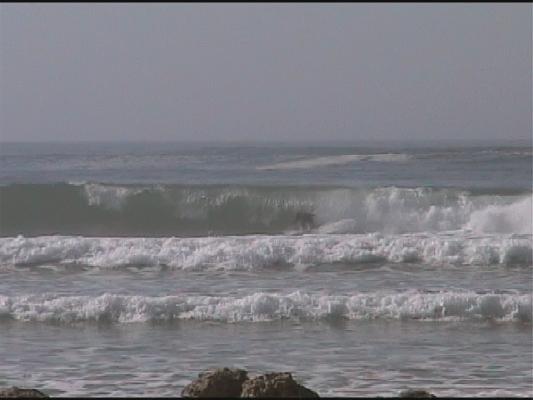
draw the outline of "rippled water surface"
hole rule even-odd
[[[438,396],[533,396],[531,147],[527,146],[286,146],[149,144],[10,144],[0,147],[0,355],[0,385],[32,386],[53,395],[80,396],[176,396],[203,369],[218,366],[246,367],[252,374],[273,371],[291,371],[301,383],[325,396],[391,396],[406,388],[426,388]]]
[[[56,395],[145,395],[174,396],[206,366],[232,365],[248,369],[252,373],[268,371],[294,371],[299,380],[322,395],[352,396],[395,395],[398,390],[408,387],[424,387],[441,396],[467,395],[531,395],[531,326],[488,323],[458,323],[382,321],[299,323],[286,321],[231,325],[218,323],[179,322],[160,325],[144,324],[140,325],[60,326],[11,322],[2,326],[4,339],[0,345],[5,360],[0,368],[3,382],[41,387]]]

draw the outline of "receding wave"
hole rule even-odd
[[[483,233],[532,233],[532,199],[530,193],[472,192],[452,189],[410,188],[387,187],[362,189],[337,187],[268,187],[254,186],[112,185],[88,183],[84,184],[17,184],[0,187],[0,236],[61,234],[70,235],[116,236],[201,236],[224,234],[282,233],[302,229],[298,216],[304,215],[307,219],[304,228],[316,233],[363,233],[376,232],[389,233],[432,232],[463,229]]]
[[[0,238],[0,266],[42,265],[54,264],[91,266],[101,268],[115,268],[127,266],[154,266],[185,270],[250,270],[338,264],[349,265],[376,263],[409,263],[433,266],[460,265],[513,265],[530,266],[532,262],[532,235],[466,235],[457,231],[439,234],[405,234],[401,235],[351,234],[287,236],[279,235],[273,236],[259,235],[192,238],[96,238],[51,236],[27,238],[21,236],[13,238]]]
[[[63,296],[52,294],[7,297],[0,295],[0,318],[27,321],[58,323],[93,322],[156,322],[182,320],[215,321],[231,323],[271,321],[287,319],[296,320],[312,320],[345,319],[351,320],[380,319],[435,321],[464,320],[494,320],[516,322],[531,322],[532,314],[531,296],[527,294],[456,292],[443,291],[430,293],[416,290],[403,292],[388,292],[358,293],[351,295],[328,295],[308,294],[299,291],[284,295],[259,292],[242,297],[190,296],[184,295],[156,297],[105,294],[98,296]]]

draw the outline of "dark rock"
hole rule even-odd
[[[259,376],[249,380],[245,381],[242,387],[241,397],[272,397],[295,398],[317,398],[319,397],[317,393],[297,383],[292,377],[291,373],[286,372],[284,373],[272,373]]]
[[[44,398],[49,396],[35,389],[27,389],[15,387],[0,389],[0,398]]]
[[[181,393],[181,397],[239,397],[241,392],[243,383],[247,378],[247,371],[238,369],[222,368],[217,369],[213,369],[200,373],[198,378],[185,387]]]
[[[399,397],[404,398],[436,398],[436,396],[425,390],[419,389],[408,389],[400,392]]]

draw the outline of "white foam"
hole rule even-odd
[[[85,194],[89,205],[94,206],[99,206],[110,209],[120,209],[126,201],[128,197],[142,192],[144,190],[134,188],[119,186],[104,185],[91,183],[83,185]]]
[[[314,158],[289,161],[257,167],[258,170],[274,170],[297,169],[305,169],[328,166],[335,165],[340,165],[363,161],[384,162],[400,162],[409,160],[411,156],[404,154],[388,154],[358,154],[342,155],[318,157]]]
[[[472,196],[465,192],[458,192],[447,190],[434,190],[427,188],[390,188],[377,188],[370,191],[355,192],[348,189],[338,189],[319,194],[314,200],[313,204],[317,222],[322,225],[317,231],[327,233],[359,233],[372,232],[395,233],[420,232],[435,232],[451,230],[471,230],[478,233],[532,233],[532,196]]]
[[[356,220],[347,218],[349,219],[344,219],[331,223],[326,224],[321,226],[317,229],[317,232],[325,234],[332,233],[347,233],[356,232],[358,228],[358,224]]]
[[[188,238],[93,238],[58,236],[0,238],[0,265],[48,264],[52,263],[69,264],[75,263],[104,268],[110,268],[128,265],[163,266],[179,269],[208,269],[251,270],[276,266],[318,265],[339,263],[348,264],[357,264],[377,262],[400,263],[406,262],[437,266],[456,265],[532,265],[532,237],[528,235],[492,235],[476,236],[457,231],[437,234],[416,234],[394,235],[368,234],[339,234],[292,236],[288,235],[270,236],[257,235],[243,236]]]
[[[469,396],[474,397],[505,398],[509,398],[524,397],[529,398],[533,397],[533,389],[528,390],[524,391],[520,391],[509,389],[494,389],[490,390],[485,390],[475,393],[469,393]],[[464,391],[451,389],[439,395],[443,397],[467,397],[464,395]]]
[[[531,234],[533,230],[532,201],[532,197],[530,196],[511,204],[498,206],[496,205],[490,205],[480,210],[474,211],[471,215],[466,227],[476,232],[485,232],[518,233]]]
[[[335,319],[339,318],[352,320],[373,319],[429,320],[436,321],[493,319],[491,320],[530,322],[532,310],[531,296],[527,294],[480,294],[473,292],[449,292],[429,293],[411,290],[400,293],[389,292],[359,293],[348,295],[323,295],[303,293],[299,291],[284,295],[259,292],[242,297],[189,296],[185,295],[154,297],[107,294],[95,297],[87,296],[62,296],[51,294],[12,297],[0,296],[0,317],[26,321],[53,322],[81,322],[85,321],[134,322],[185,320],[233,322],[254,322],[286,319],[307,320]]]

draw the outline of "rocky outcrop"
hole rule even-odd
[[[199,377],[184,388],[181,394],[182,397],[193,398],[211,397],[212,398],[262,397],[281,398],[319,398],[318,394],[311,390],[306,388],[295,381],[290,373],[286,372],[280,373],[271,373],[248,379],[247,371],[239,369],[223,368],[208,370],[199,374]]]
[[[239,369],[220,368],[218,369],[211,369],[199,374],[199,377],[184,388],[181,394],[182,397],[196,398],[207,397],[239,397],[241,393],[243,384],[247,378],[247,371]]]
[[[241,397],[264,397],[297,398],[317,398],[319,397],[317,393],[297,383],[292,377],[291,373],[285,372],[280,373],[271,373],[259,376],[245,381],[242,387]]]
[[[29,389],[14,387],[9,388],[0,389],[0,398],[44,398],[49,396],[35,389]]]
[[[425,390],[419,389],[408,389],[400,392],[399,397],[404,398],[436,398],[436,396]]]
[[[275,372],[248,378],[248,372],[243,369],[225,368],[211,369],[199,374],[198,378],[185,387],[181,393],[181,397],[190,398],[264,398],[320,398],[316,392],[301,385],[294,380],[290,372]],[[399,393],[399,398],[437,398],[431,393],[422,389],[406,389]],[[21,391],[29,391],[37,393],[27,395],[23,394],[7,396],[0,390],[0,397],[47,397],[40,392],[29,389],[22,389],[12,388]]]

